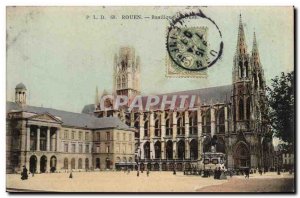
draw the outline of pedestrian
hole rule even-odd
[[[23,170],[21,174],[21,179],[23,180],[27,180],[28,179],[28,175],[27,171],[28,171],[25,165],[23,166]]]
[[[280,169],[278,167],[277,171],[277,175],[280,175]]]
[[[221,168],[222,167],[219,167],[217,173],[217,179],[220,179],[222,173]]]
[[[174,167],[173,171],[173,175],[176,175],[176,169]]]
[[[71,170],[69,177],[71,180],[73,177],[72,172]]]
[[[139,177],[139,171],[137,171],[137,177]]]
[[[149,176],[149,172],[150,172],[148,168],[147,170],[147,178]]]
[[[250,172],[248,168],[245,170],[245,178],[248,178],[249,180],[249,174]]]
[[[214,179],[217,179],[217,175],[218,173],[217,168],[215,168],[214,173]]]

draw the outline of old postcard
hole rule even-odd
[[[6,8],[6,53],[7,57],[6,112],[6,191],[11,192],[164,192],[172,193],[179,192],[193,193],[215,192],[295,192],[294,75],[294,7],[210,7],[204,6],[168,7],[107,7],[103,6],[95,7],[32,7],[12,6]]]

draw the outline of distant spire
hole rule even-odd
[[[96,86],[95,100],[95,105],[97,106],[99,103],[99,99],[98,86]]]
[[[239,18],[239,28],[238,33],[237,48],[237,54],[245,54],[247,49],[246,50],[246,46],[245,35],[242,21],[242,17],[240,13]]]
[[[108,91],[105,89],[104,88],[102,95],[102,97],[108,95]]]
[[[259,54],[258,47],[256,39],[256,34],[254,30],[253,43],[252,52],[252,56],[257,56],[255,57],[259,58]]]

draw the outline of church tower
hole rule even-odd
[[[233,111],[234,131],[238,132],[239,131],[249,131],[251,126],[251,107],[252,99],[251,95],[252,93],[251,89],[252,71],[252,67],[250,63],[250,56],[247,50],[247,46],[245,36],[244,27],[243,27],[241,15],[240,16],[239,22],[238,37],[236,51],[233,62],[234,62],[233,73],[233,94],[232,98],[233,104]]]
[[[117,95],[124,95],[131,99],[135,96],[139,94],[140,94],[140,58],[135,56],[135,52],[134,48],[130,47],[122,47],[119,52],[119,55],[115,55],[114,62],[114,93]]]
[[[26,105],[26,100],[27,98],[26,94],[27,90],[24,84],[23,83],[19,83],[15,88],[15,102],[21,105]]]
[[[263,126],[267,126],[267,122],[266,113],[267,109],[266,104],[266,84],[264,76],[264,73],[260,59],[257,41],[256,40],[256,35],[254,31],[253,39],[253,43],[251,59],[251,64],[253,68],[252,82],[253,100],[253,110],[255,122],[255,128],[260,129],[258,132],[263,133],[268,131],[268,129],[263,129]]]

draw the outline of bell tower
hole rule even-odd
[[[27,90],[24,84],[23,83],[19,83],[15,88],[15,102],[21,105],[26,105],[27,95]]]
[[[139,94],[140,94],[140,58],[135,56],[135,52],[134,48],[130,47],[122,47],[121,49],[120,47],[119,55],[115,55],[114,62],[114,93],[117,95],[124,95],[126,96],[130,99]]]
[[[234,62],[233,73],[233,94],[232,98],[233,104],[233,111],[234,129],[237,133],[237,131],[249,131],[251,125],[250,120],[251,122],[251,102],[252,104],[251,90],[252,68],[250,62],[250,56],[247,50],[247,46],[245,36],[244,28],[242,23],[242,19],[241,15],[240,15],[236,51],[233,62]]]
[[[269,131],[262,126],[268,126],[266,125],[267,119],[265,118],[266,114],[266,84],[264,76],[264,73],[260,59],[257,41],[255,32],[254,31],[253,39],[253,43],[251,59],[250,59],[253,70],[252,75],[252,92],[254,104],[253,106],[253,110],[255,122],[256,128],[262,130],[258,132],[264,133],[264,131]]]

